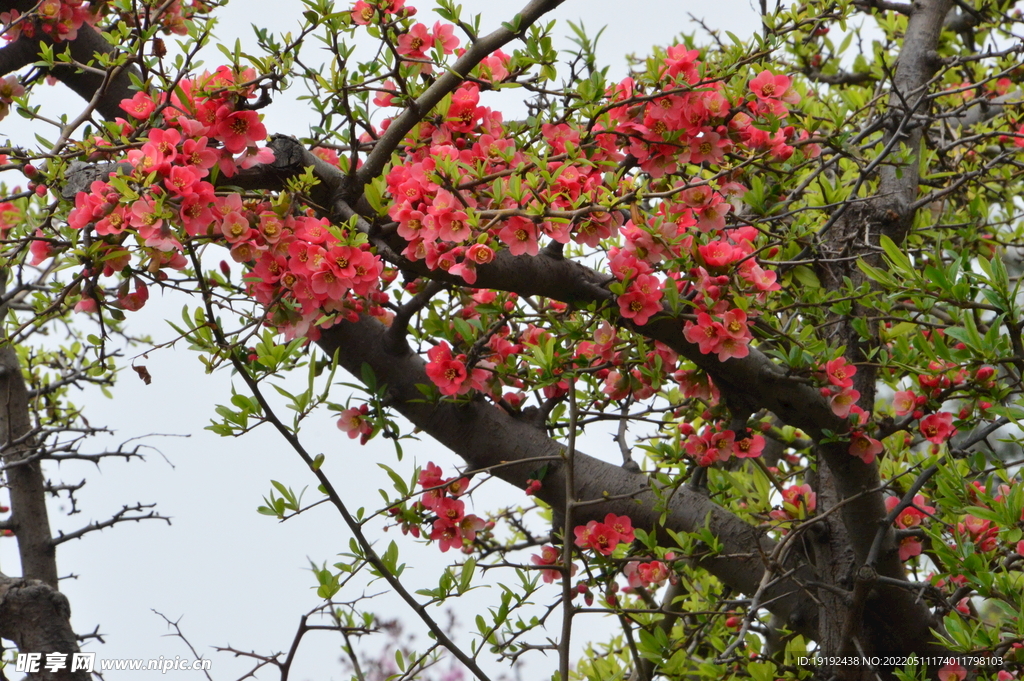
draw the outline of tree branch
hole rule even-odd
[[[361,187],[381,173],[393,153],[409,131],[436,105],[448,94],[454,91],[464,80],[471,70],[485,58],[515,38],[520,37],[541,16],[559,6],[565,0],[533,0],[510,21],[517,24],[519,30],[514,32],[503,26],[490,34],[475,41],[450,69],[441,76],[400,115],[392,121],[388,128],[377,142],[356,175],[358,186],[351,188],[357,198],[361,193]]]
[[[389,354],[383,341],[388,328],[372,318],[363,318],[357,323],[344,322],[323,331],[319,344],[330,357],[338,350],[341,366],[358,377],[364,362],[374,369],[378,385],[387,385],[388,397],[395,410],[464,459],[471,470],[492,469],[495,476],[523,490],[535,475],[536,464],[515,462],[547,456],[556,461],[566,449],[541,431],[478,397],[464,406],[446,402],[427,404],[415,384],[430,384],[423,359],[411,351]],[[775,544],[762,529],[753,527],[710,501],[707,497],[685,487],[664,491],[661,499],[646,476],[577,452],[574,461],[577,505],[574,511],[577,524],[603,519],[608,512],[630,516],[636,526],[656,530],[663,507],[668,511],[665,527],[677,531],[694,531],[707,527],[723,543],[720,555],[696,558],[698,564],[738,591],[753,594],[758,588],[765,570],[762,557],[772,554]],[[814,615],[795,580],[778,581],[764,591],[764,601],[773,600],[769,609],[783,618],[793,630],[812,636],[815,630]],[[538,496],[554,508],[564,508],[567,501],[563,465],[552,463]],[[808,580],[809,568],[803,567],[796,576]]]

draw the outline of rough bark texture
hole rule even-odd
[[[64,669],[52,672],[43,670],[26,676],[24,681],[89,681],[91,674],[82,670],[70,672],[71,655],[79,652],[78,640],[70,624],[70,606],[67,598],[50,585],[35,579],[13,579],[0,573],[0,637],[13,641],[21,652],[34,652],[46,654],[59,653],[66,655]]]
[[[17,539],[23,577],[40,580],[56,589],[58,580],[55,556],[47,514],[43,475],[39,460],[23,462],[34,454],[30,442],[19,443],[30,431],[27,391],[15,351],[5,340],[0,348],[0,442],[3,449],[2,459],[10,495],[12,513],[10,521]]]

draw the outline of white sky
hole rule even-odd
[[[349,535],[339,516],[326,504],[285,524],[255,513],[273,478],[297,489],[309,485],[308,499],[316,498],[315,482],[296,455],[269,428],[234,441],[205,432],[216,403],[226,403],[231,394],[228,372],[207,376],[195,354],[183,347],[156,351],[142,360],[154,377],[147,387],[130,372],[124,373],[111,401],[91,391],[73,399],[86,406],[90,422],[117,430],[114,443],[150,433],[192,434],[190,438],[154,438],[147,441],[161,450],[143,462],[106,461],[100,469],[73,463],[47,469],[48,477],[66,482],[89,481],[78,495],[80,514],[67,518],[63,501],[50,505],[53,530],[72,531],[93,520],[102,521],[126,504],[158,502],[158,511],[173,518],[173,526],[155,521],[120,525],[59,547],[59,573],[76,575],[60,584],[72,603],[74,628],[82,634],[99,626],[106,643],[88,642],[84,648],[103,658],[171,658],[190,654],[152,609],[178,620],[193,646],[213,660],[212,677],[218,681],[238,679],[251,665],[212,650],[212,646],[228,646],[265,653],[288,650],[300,616],[319,604],[308,562],[333,563],[337,554],[347,550]],[[612,77],[624,75],[624,53],[645,54],[652,44],[671,44],[679,32],[695,30],[689,12],[744,38],[757,28],[756,14],[748,0],[690,3],[655,0],[569,2],[553,13],[553,19],[583,21],[591,33],[608,25],[599,45],[599,63],[612,65]],[[438,461],[449,475],[458,460],[430,440],[406,444],[406,460],[398,464],[388,441],[377,440],[362,448],[348,439],[324,412],[308,425],[302,436],[308,451],[326,453],[325,469],[353,507],[377,508],[381,501],[377,488],[390,484],[376,463],[380,461],[407,474],[414,462]],[[230,46],[238,37],[245,48],[256,51],[249,24],[256,21],[280,32],[294,29],[302,4],[296,0],[236,0],[222,12],[217,35]],[[346,679],[339,665],[340,645],[334,633],[308,633],[290,679]],[[296,96],[305,93],[298,82],[264,111],[269,132],[302,135],[312,118]],[[130,315],[131,330],[163,342],[174,335],[164,319],[179,319],[184,299],[153,297],[143,311]],[[437,549],[400,541],[408,585],[413,589],[432,585],[443,562]],[[522,8],[517,1],[466,2],[466,12],[482,11],[484,34]],[[476,512],[524,501],[522,494],[494,480],[476,499]],[[81,103],[60,86],[38,99],[48,117],[65,110],[71,117],[81,110]],[[455,608],[463,625],[470,624],[475,613],[498,600],[494,589],[470,592]],[[403,619],[411,632],[417,625],[395,600],[382,598],[371,608],[385,617]],[[18,574],[15,541],[0,538],[0,564],[7,574]],[[615,460],[619,453],[608,439],[592,437],[581,445],[586,452]],[[535,656],[522,673],[523,678],[547,678],[558,663]],[[24,121],[14,114],[0,124],[0,137],[24,138]],[[157,672],[109,672],[107,679],[142,678]],[[584,629],[603,631],[597,622],[580,621],[575,640],[584,640]],[[426,24],[435,21],[426,2],[414,2]],[[166,679],[201,679],[201,672],[170,672]],[[221,63],[219,51],[207,51],[207,67]],[[344,403],[347,389],[338,386],[331,398]],[[257,674],[260,679],[279,679],[276,669]],[[385,546],[398,532],[378,535]],[[464,629],[456,639],[468,646],[469,636]],[[557,36],[571,33],[566,25],[555,30]],[[377,583],[367,593],[387,591]]]

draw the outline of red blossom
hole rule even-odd
[[[937,412],[922,419],[919,425],[919,429],[922,436],[927,440],[936,444],[942,444],[954,434],[955,430],[952,425],[952,414],[947,412]]]

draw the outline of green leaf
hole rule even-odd
[[[905,275],[909,277],[915,277],[916,274],[909,259],[889,237],[882,235],[880,238],[880,244],[888,259],[893,268]]]
[[[376,392],[376,378],[373,369],[368,363],[364,362],[361,366],[361,378],[363,382],[371,392]]]
[[[806,287],[815,288],[820,288],[821,284],[816,274],[808,267],[804,265],[798,265],[791,271],[795,279]]]
[[[460,596],[469,589],[475,572],[476,561],[470,557],[463,565],[458,586],[458,592]]]

